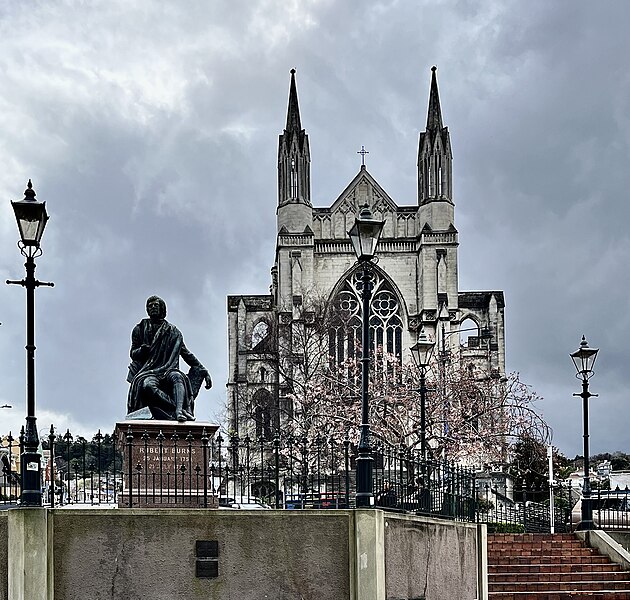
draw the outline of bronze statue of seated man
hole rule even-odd
[[[206,381],[206,389],[210,388],[212,384],[209,373],[194,355],[186,348],[181,332],[166,320],[166,303],[156,295],[147,299],[146,308],[148,316],[133,328],[130,354],[131,360],[127,380],[130,384],[127,408],[128,415],[144,408],[149,409],[153,418],[180,421],[194,420],[194,403],[202,383]],[[179,368],[180,357],[191,367],[188,374],[183,373]]]

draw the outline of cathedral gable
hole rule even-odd
[[[331,213],[341,210],[346,212],[351,211],[357,214],[361,206],[368,204],[372,212],[396,212],[398,208],[396,204],[369,173],[365,168],[362,168],[358,174],[334,202],[330,209]]]
[[[363,166],[360,171],[329,208],[315,209],[314,214],[315,224],[322,238],[347,238],[347,233],[361,207],[367,204],[375,217],[386,221],[386,225],[383,233],[384,237],[396,237],[400,228],[398,214],[401,210]],[[406,226],[404,230],[406,234],[408,230]],[[410,216],[406,214],[406,218]]]

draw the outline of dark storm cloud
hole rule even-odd
[[[630,323],[627,313],[628,201],[630,106],[626,30],[630,10],[624,3],[519,2],[274,2],[171,3],[13,4],[0,14],[0,273],[3,279],[23,276],[9,199],[19,199],[29,176],[52,214],[36,275],[56,282],[55,289],[38,289],[38,425],[108,430],[124,412],[130,328],[144,315],[144,299],[155,292],[167,300],[170,319],[183,331],[188,346],[211,370],[216,386],[199,400],[199,416],[206,419],[220,408],[227,378],[226,294],[267,292],[274,249],[277,138],[285,123],[289,68],[297,68],[302,122],[310,136],[314,204],[329,205],[359,170],[358,149],[365,144],[369,171],[399,204],[414,204],[417,137],[425,122],[430,66],[437,64],[444,118],[453,139],[461,289],[505,289],[507,302],[507,362],[546,399],[540,404],[555,431],[555,443],[571,455],[580,451],[580,409],[571,394],[579,388],[567,356],[584,332],[592,344],[602,346],[599,368],[592,385],[601,397],[593,402],[593,450],[629,450],[624,379]],[[0,290],[0,346],[3,368],[0,403],[12,403],[16,409],[2,412],[2,430],[21,426],[24,412],[24,290],[6,286]]]

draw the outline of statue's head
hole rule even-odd
[[[166,304],[160,297],[154,295],[149,297],[146,302],[146,310],[149,317],[153,319],[164,319],[167,313]]]

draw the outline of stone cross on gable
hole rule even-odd
[[[370,151],[366,151],[364,147],[364,145],[363,144],[360,151],[357,151],[357,154],[361,154],[362,158],[361,159],[362,161],[361,166],[364,167],[365,165],[365,155],[370,153],[368,152]]]

